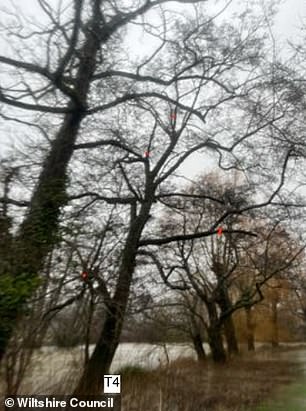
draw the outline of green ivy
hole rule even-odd
[[[41,283],[41,279],[37,276],[26,274],[21,274],[15,277],[9,274],[2,274],[0,277],[0,321],[6,317],[6,313],[12,310],[16,309],[26,301],[33,293]]]

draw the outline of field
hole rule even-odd
[[[298,360],[295,354],[291,355],[285,352],[273,354],[267,350],[256,355],[233,360],[226,365],[220,366],[209,364],[201,365],[192,360],[179,360],[166,367],[146,373],[140,369],[126,369],[123,375],[124,392],[123,399],[123,411],[151,410],[174,411],[247,411],[256,410],[258,405],[267,403],[281,391],[285,389],[301,377],[301,369],[298,364]],[[272,404],[269,408],[257,408],[262,411],[278,411],[278,403],[276,403],[277,409]],[[286,408],[286,411],[299,411],[294,408]]]
[[[225,365],[216,365],[208,361],[202,364],[196,361],[189,346],[184,344],[172,345],[158,345],[125,343],[119,346],[111,372],[122,374],[122,387],[123,411],[245,411],[249,410],[264,411],[278,411],[268,401],[275,397],[280,405],[283,401],[282,397],[278,399],[280,393],[287,392],[290,399],[294,396],[303,397],[303,386],[298,382],[303,376],[303,360],[306,355],[304,347],[287,348],[272,352],[268,347],[262,347],[253,355],[244,355],[240,358],[233,359]],[[44,347],[35,353],[31,367],[20,392],[24,394],[69,394],[78,378],[82,363],[81,347],[70,349],[60,349],[53,347]]]

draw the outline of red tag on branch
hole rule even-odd
[[[144,153],[144,157],[147,158],[149,158],[150,154],[150,152],[149,151],[145,151]]]
[[[81,276],[83,280],[87,280],[88,278],[88,272],[84,271],[81,273]]]
[[[223,229],[222,227],[219,227],[217,231],[217,235],[220,236],[222,235]]]

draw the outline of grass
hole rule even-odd
[[[272,400],[265,402],[261,405],[257,407],[255,411],[305,411],[306,407],[306,380],[294,383],[282,390],[277,390],[279,391]]]
[[[151,371],[138,365],[130,365],[114,369],[114,373],[122,374],[122,411],[297,411],[306,410],[306,377],[301,377],[301,367],[304,366],[305,345],[297,352],[283,348],[278,350],[262,349],[255,354],[251,355],[247,353],[241,357],[232,360],[225,365],[216,366],[210,361],[200,364],[193,359],[187,358],[172,361],[168,366],[160,367]],[[22,394],[69,394],[76,383],[81,373],[79,356],[69,355],[69,359],[65,349],[65,356],[61,356],[56,352],[36,358],[33,374],[23,383]]]
[[[278,408],[256,408],[259,404],[264,402],[280,388],[288,385],[297,380],[299,371],[296,363],[283,360],[276,354],[269,354],[269,358],[266,354],[260,356],[248,357],[236,359],[225,365],[216,366],[211,363],[200,364],[193,360],[178,360],[169,366],[150,371],[140,370],[134,370],[130,372],[123,372],[122,377],[123,394],[122,399],[122,411],[249,411],[253,410],[260,411],[276,411]],[[299,411],[294,408],[286,408],[286,411]]]

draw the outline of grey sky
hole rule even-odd
[[[292,38],[290,39],[298,38],[299,34],[299,28],[306,19],[306,0],[287,0],[281,5],[279,13],[277,17],[275,26],[276,32],[286,38],[287,37]]]
[[[300,31],[299,29],[304,21],[306,21],[306,0],[285,0],[279,7],[280,10],[278,14],[273,28],[274,36],[277,42],[281,41],[282,45],[282,50],[285,50],[288,38],[292,41],[297,41],[300,36]],[[204,161],[207,166],[213,167],[215,163],[211,159],[210,161],[202,155],[197,154],[184,163],[182,170],[185,174],[191,177],[198,173],[200,168]],[[4,148],[8,143],[11,146],[14,133],[16,141],[20,138],[16,129],[16,134],[14,131],[14,125],[10,123],[10,135],[6,138],[3,125],[0,118],[0,158]],[[15,4],[23,10],[27,15],[35,15],[39,18],[36,14],[38,9],[36,0],[15,0]],[[248,1],[242,1],[234,0],[232,5],[236,8],[239,3],[244,7],[248,2],[251,9],[253,0]],[[225,1],[221,0],[215,3],[216,10],[221,9]],[[0,45],[2,44],[0,53],[4,54],[6,49],[0,39]],[[6,7],[2,0],[1,8]],[[175,7],[175,2],[173,2],[171,7]],[[50,3],[57,1],[55,0],[51,0]],[[214,2],[208,2],[208,4],[213,4]],[[264,5],[265,0],[262,1]]]
[[[301,37],[301,27],[303,23],[306,23],[306,0],[283,0],[279,7],[279,11],[276,17],[274,25],[272,29],[274,37],[281,51],[285,53],[288,46],[288,41],[297,42]],[[210,159],[198,153],[196,153],[187,160],[180,169],[183,175],[187,175],[191,178],[197,175],[202,168],[204,163],[206,168],[214,169],[216,165],[216,160]]]

